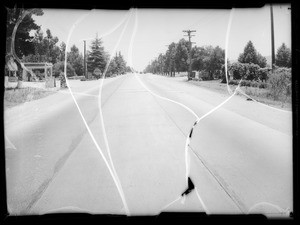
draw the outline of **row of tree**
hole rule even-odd
[[[189,42],[183,39],[182,39],[177,43],[172,43],[168,46],[168,50],[163,54],[161,54],[145,68],[144,72],[166,74],[170,76],[174,76],[176,72],[184,72],[188,71],[189,62],[188,57]],[[192,65],[192,70],[200,71],[204,79],[211,79],[224,77],[225,73],[224,69],[225,59],[225,51],[217,45],[216,47],[210,46],[204,46],[200,47],[194,46],[191,51]],[[258,52],[250,40],[246,45],[243,52],[238,56],[238,63],[245,64],[254,64],[260,68],[267,68],[267,59]],[[275,65],[281,67],[291,67],[291,53],[289,48],[283,43],[277,50]],[[230,62],[228,61],[229,69],[230,67]]]
[[[189,63],[189,42],[184,39],[180,39],[178,43],[172,43],[168,46],[168,50],[163,54],[161,54],[154,60],[145,68],[144,72],[158,73],[162,74],[166,74],[170,76],[174,76],[176,72],[183,72],[188,71]],[[224,65],[225,51],[218,46],[215,47],[211,46],[206,46],[200,47],[194,46],[191,51],[192,65],[192,70],[202,71],[206,73],[207,76],[212,79],[214,75],[215,76],[221,74],[222,66]]]
[[[53,73],[57,76],[64,70],[64,66],[66,45],[64,42],[59,43],[58,37],[52,35],[51,31],[47,29],[45,34],[32,18],[33,15],[39,16],[43,15],[43,9],[36,9],[32,11],[23,18],[17,29],[16,35],[14,40],[12,38],[13,31],[17,23],[25,12],[25,10],[21,8],[14,8],[12,9],[7,9],[7,33],[6,44],[7,54],[11,52],[11,45],[13,40],[14,42],[16,55],[24,62],[50,62],[54,64]],[[105,70],[106,66],[109,61],[109,54],[104,49],[102,41],[97,37],[92,41],[89,52],[87,50],[87,72],[93,74],[96,69],[101,71],[101,75]],[[84,75],[84,59],[83,55],[75,45],[73,45],[67,55],[67,76]],[[110,65],[107,70],[107,76],[111,76],[113,74],[123,74],[130,71],[130,69],[127,65],[123,57],[120,52],[110,61]],[[32,36],[32,31],[35,34]]]
[[[110,57],[108,53],[105,51],[102,40],[96,35],[96,38],[91,42],[90,51],[87,52],[88,57],[87,58],[87,70],[88,72],[93,74],[97,77],[100,77],[93,72],[96,70],[100,70],[101,74],[102,74],[106,71],[105,77],[106,76],[110,76],[120,74],[124,74],[131,71],[130,67],[126,66],[126,62],[121,52],[117,53],[109,62]],[[106,68],[108,64],[109,64],[108,68]]]
[[[58,38],[53,36],[48,28],[46,31],[46,36],[44,36],[42,31],[39,28],[36,32],[32,42],[33,42],[34,46],[34,54],[30,54],[26,56],[23,56],[23,62],[50,62],[54,64],[54,75],[57,76],[64,70],[64,65],[66,44],[63,41],[58,47]],[[109,61],[110,55],[105,51],[102,40],[97,37],[92,41],[89,52],[87,50],[87,72],[99,78],[98,72],[96,75],[94,70],[99,70],[101,74],[103,74]],[[74,44],[67,53],[67,76],[80,76],[84,75],[84,58],[82,53],[80,53],[78,47]],[[124,74],[129,70],[123,57],[120,52],[113,57],[108,68],[106,72],[106,76],[110,76],[114,74]]]

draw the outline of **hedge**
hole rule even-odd
[[[232,65],[230,65],[229,70],[232,73],[234,81],[235,80],[240,80],[242,77],[244,80],[255,81],[266,81],[269,76],[270,70],[270,68],[260,68],[257,64],[249,63],[251,64],[246,63],[242,63],[236,62],[237,63],[232,63]]]
[[[268,84],[264,82],[251,81],[247,80],[242,80],[240,84],[240,86],[254,87],[263,88],[267,88],[268,86]],[[238,85],[240,81],[238,80],[231,80],[227,83],[229,83],[229,85]]]
[[[277,100],[281,98],[279,97],[286,97],[291,96],[292,89],[291,84],[291,69],[282,67],[281,68],[277,67],[274,72],[270,77],[268,81],[269,87],[270,85],[270,93],[274,100]]]

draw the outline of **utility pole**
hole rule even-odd
[[[192,32],[196,32],[196,30],[186,30],[182,31],[187,33],[188,34],[183,36],[188,36],[189,38],[189,67],[188,76],[188,80],[191,80],[192,66],[191,54],[192,46],[191,37],[196,35],[191,35]]]
[[[84,75],[87,80],[86,66],[86,40],[84,40]]]
[[[273,11],[272,4],[270,4],[270,8],[271,22],[271,44],[272,60],[272,72],[274,72],[275,56],[274,38],[274,28],[273,15]]]
[[[169,76],[169,71],[167,67],[166,77],[167,76]],[[167,54],[169,49],[169,45],[164,45],[168,47],[168,48],[166,52],[166,56]],[[170,70],[170,66],[169,64],[169,68]]]

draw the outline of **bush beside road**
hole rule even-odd
[[[26,86],[23,88],[19,88],[9,87],[5,90],[4,97],[4,108],[5,110],[12,107],[19,105],[23,103],[35,100],[46,97],[55,93],[56,93],[56,90],[45,89],[38,87],[34,87]]]
[[[275,92],[280,97],[274,98],[273,90],[278,88],[274,86],[272,87],[266,83],[256,85],[252,85],[251,81],[244,81],[240,88],[243,92],[259,102],[275,107],[288,110],[291,110],[291,105],[292,103],[290,94],[286,94],[282,87],[282,92]],[[218,92],[224,94],[228,94],[227,87],[227,83],[221,83],[220,80],[201,81],[191,80],[189,82],[195,85],[209,89],[209,90]],[[232,80],[229,83],[231,90],[235,90],[238,84],[238,81]],[[242,94],[238,93],[238,95],[243,96]]]

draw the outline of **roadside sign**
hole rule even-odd
[[[101,75],[101,70],[99,68],[95,68],[96,69],[92,72],[96,75],[99,76]]]

